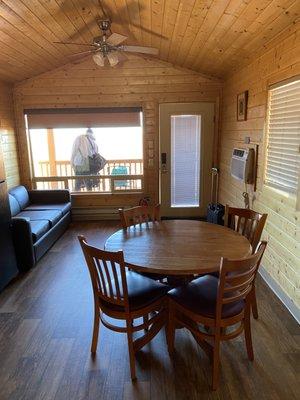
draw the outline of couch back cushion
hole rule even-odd
[[[21,212],[21,210],[20,206],[18,202],[15,198],[15,197],[10,194],[9,195],[9,201],[11,213],[12,217],[16,216],[17,214]]]
[[[18,202],[21,209],[21,210],[27,207],[30,203],[29,196],[27,190],[24,186],[17,186],[9,190],[9,194],[13,196],[17,201]]]

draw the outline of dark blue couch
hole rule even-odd
[[[35,190],[29,191],[23,186],[17,186],[9,191],[9,200],[12,217],[12,227],[13,239],[16,252],[18,268],[23,272],[33,267],[36,263],[61,235],[67,228],[71,220],[71,207],[70,194],[68,190]]]

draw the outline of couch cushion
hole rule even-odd
[[[29,218],[31,222],[32,221],[47,220],[50,222],[51,227],[55,225],[62,217],[62,212],[57,210],[52,210],[28,211],[24,210],[19,213],[18,216],[21,217]]]
[[[30,223],[32,234],[33,243],[37,242],[47,231],[51,228],[50,223],[48,220],[39,220],[35,221],[30,221]]]
[[[56,210],[61,211],[63,215],[66,215],[69,210],[70,212],[71,208],[71,203],[63,203],[59,204],[31,204],[27,207],[26,207],[24,211],[43,210]]]
[[[167,293],[170,287],[164,284],[158,282],[150,278],[141,275],[132,271],[128,271],[126,274],[127,280],[128,293],[130,308],[132,310],[137,310],[144,307],[161,298]],[[117,305],[113,305],[103,302],[104,305],[109,308],[118,311],[124,311],[123,307]]]
[[[16,216],[21,210],[20,206],[18,202],[15,198],[15,197],[10,194],[9,195],[9,201],[10,209],[12,217]]]
[[[29,197],[27,190],[24,186],[17,186],[9,190],[9,194],[11,194],[18,202],[21,209],[23,209],[27,206],[28,206],[30,202]]]
[[[216,313],[216,306],[219,278],[210,275],[206,275],[192,281],[188,285],[175,288],[171,290],[168,294],[172,299],[187,309],[197,314],[212,318],[214,318]],[[222,317],[225,318],[233,316],[241,312],[245,304],[244,300],[240,300],[235,302],[223,305],[222,313]]]

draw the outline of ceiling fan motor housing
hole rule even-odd
[[[107,20],[99,20],[97,21],[99,26],[102,31],[106,31],[110,29],[111,24],[110,20],[106,19]]]

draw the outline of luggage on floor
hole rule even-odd
[[[211,197],[211,201],[208,205],[207,212],[207,222],[213,223],[215,224],[224,225],[224,219],[223,219],[225,211],[225,207],[222,204],[218,203],[218,190],[219,172],[217,168],[212,168],[212,176]]]

